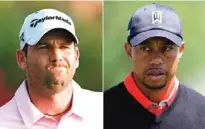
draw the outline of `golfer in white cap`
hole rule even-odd
[[[95,92],[83,89],[73,80],[76,70],[79,65],[79,58],[80,54],[77,46],[79,42],[75,32],[75,28],[72,20],[70,17],[63,13],[53,9],[44,9],[28,15],[25,19],[19,34],[20,45],[20,49],[17,50],[16,57],[18,66],[26,73],[26,78],[19,87],[16,92],[14,97],[10,101],[0,108],[0,129],[69,129],[94,129],[103,128],[103,93]]]

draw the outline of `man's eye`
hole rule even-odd
[[[61,46],[61,49],[67,49],[71,47],[68,46]]]
[[[46,45],[40,45],[39,44],[38,49],[47,49],[49,47]]]
[[[150,51],[150,48],[148,46],[144,46],[140,48],[141,50],[146,51]]]
[[[166,52],[172,50],[170,49],[174,49],[170,46],[164,46],[163,48],[162,46],[162,51]]]

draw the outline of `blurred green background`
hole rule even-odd
[[[18,37],[20,29],[24,21],[24,18],[29,14],[38,10],[46,8],[53,8],[63,12],[72,17],[75,25],[76,31],[80,44],[79,43],[80,55],[80,65],[76,72],[75,79],[82,87],[88,89],[96,91],[102,91],[102,2],[74,2],[70,1],[56,2],[55,1],[51,2],[47,1],[43,2],[39,1],[40,2],[31,1],[33,2],[13,2],[0,2],[0,74],[1,72],[0,79],[1,83],[0,84],[5,85],[7,91],[12,90],[14,92],[25,78],[24,72],[19,69],[17,65],[15,55],[16,51],[19,47],[19,42]],[[0,93],[0,98],[2,97]]]
[[[168,6],[176,10],[180,16],[183,27],[183,34],[185,42],[185,49],[178,68],[177,76],[181,83],[185,84],[188,86],[205,95],[205,14],[205,2],[201,1],[202,2],[181,2],[173,1],[163,2],[159,1],[158,3]],[[132,69],[131,64],[126,55],[124,51],[123,45],[126,40],[127,32],[127,25],[130,18],[134,13],[136,9],[144,5],[154,3],[147,1],[129,2],[117,1],[113,2],[106,1],[104,4],[104,88],[106,89],[115,85],[124,79]]]
[[[77,34],[80,42],[79,46],[81,54],[80,59],[80,66],[77,70],[75,77],[75,80],[84,88],[97,91],[102,91],[102,85],[104,85],[104,90],[115,85],[126,77],[131,70],[131,64],[124,51],[123,45],[126,40],[127,32],[127,25],[130,18],[136,9],[146,4],[154,3],[147,1],[130,2],[116,1],[104,1],[104,29],[102,25],[102,3],[90,1],[88,2],[82,2],[78,1],[76,2],[68,1],[58,2],[54,1],[34,2],[36,1],[28,2],[11,2],[0,2],[0,22],[1,20],[0,29],[0,81],[0,85],[4,84],[7,90],[16,90],[25,77],[23,72],[18,67],[16,63],[15,54],[19,46],[18,35],[22,24],[26,16],[31,13],[44,8],[52,8],[57,9],[71,16],[75,25]],[[184,54],[179,65],[177,76],[181,82],[205,95],[205,20],[205,16],[203,16],[205,12],[205,2],[184,2],[171,1],[165,2],[159,1],[159,3],[169,6],[177,11],[181,19],[183,26],[183,32],[184,40],[186,41]],[[104,36],[102,36],[102,29],[104,32]],[[103,40],[105,44],[101,44]]]

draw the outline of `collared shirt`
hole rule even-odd
[[[63,116],[59,122],[47,116],[40,112],[31,101],[26,87],[26,83],[24,80],[23,82],[17,90],[14,97],[7,103],[4,106],[0,107],[0,129],[103,129],[103,94],[100,92],[95,92],[84,89],[83,89],[74,81],[72,82],[73,92],[73,97],[71,110]]]
[[[170,82],[166,85],[173,85],[173,89],[172,87],[171,91],[167,91],[169,92],[169,96],[163,100],[162,99],[159,103],[155,103],[148,99],[140,90],[137,85],[134,81],[132,74],[132,72],[125,78],[124,83],[126,88],[131,95],[146,109],[152,113],[156,115],[159,115],[170,106],[174,99],[175,99],[177,91],[178,91],[178,87],[179,83],[178,79],[174,76]]]

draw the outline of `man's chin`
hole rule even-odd
[[[47,89],[50,91],[54,93],[58,93],[64,90],[64,88],[65,90],[68,85],[64,83],[66,82],[59,82],[61,83],[57,82],[51,82],[47,85]]]
[[[60,87],[64,86],[66,83],[66,81],[64,77],[62,76],[63,77],[59,76],[58,77],[56,76],[50,76],[46,79],[47,85],[47,86],[51,88]]]
[[[166,83],[156,84],[157,83],[153,84],[149,84],[145,83],[145,85],[148,89],[153,90],[158,90],[163,89],[166,85]]]

